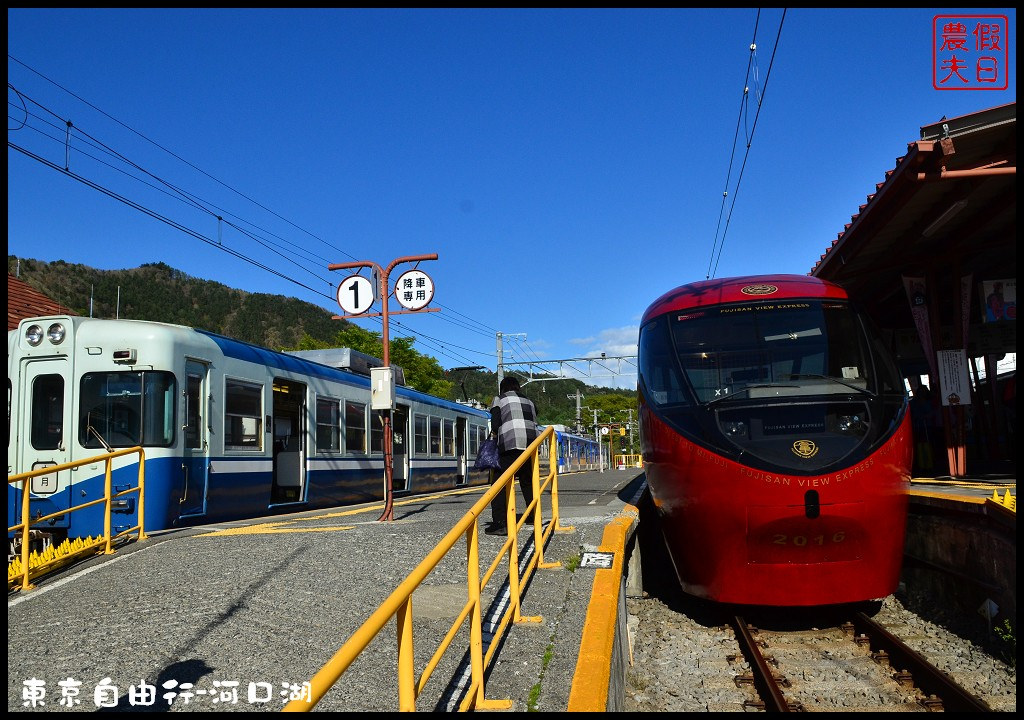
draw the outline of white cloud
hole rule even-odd
[[[594,347],[586,352],[586,357],[599,357],[603,352],[606,356],[613,357],[633,356],[637,355],[638,326],[626,326],[601,330],[596,338],[591,343]]]

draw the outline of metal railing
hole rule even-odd
[[[9,485],[22,481],[21,522],[8,528],[9,535],[20,532],[21,590],[29,590],[34,587],[29,580],[55,568],[46,565],[30,569],[30,531],[32,526],[104,502],[104,534],[93,542],[76,549],[72,555],[60,558],[62,564],[70,557],[94,553],[100,550],[105,554],[112,554],[114,541],[138,531],[137,541],[145,540],[144,523],[144,511],[145,453],[142,447],[133,447],[86,459],[38,468],[32,471],[9,476],[8,481]],[[36,518],[30,518],[30,500],[31,480],[36,477],[60,472],[99,462],[105,463],[104,497]],[[111,512],[113,500],[138,491],[138,524],[112,536],[111,530]],[[113,494],[111,478],[113,459],[130,454],[138,454],[138,485]]]
[[[614,457],[614,467],[621,468],[627,467],[638,468],[643,468],[642,455],[638,454],[616,454]]]
[[[392,618],[396,617],[397,643],[398,711],[416,711],[416,703],[433,672],[465,623],[469,622],[468,647],[470,682],[458,707],[459,711],[511,708],[512,699],[498,700],[485,698],[485,672],[511,623],[540,623],[542,617],[528,617],[521,614],[522,591],[537,568],[554,568],[562,566],[559,562],[545,562],[542,549],[554,532],[571,532],[575,528],[559,526],[557,463],[548,463],[550,469],[542,482],[539,449],[546,444],[549,448],[548,457],[558,457],[554,428],[547,428],[495,482],[315,675],[311,678],[309,698],[292,700],[282,709],[286,712],[309,711],[328,691]],[[436,650],[417,676],[413,656],[413,593],[464,536],[466,543],[466,566],[467,600]],[[494,559],[481,577],[478,519],[500,491],[506,493],[508,535]],[[509,592],[508,605],[496,626],[486,650],[483,646],[483,592],[503,563],[507,563]],[[532,463],[533,501],[524,508],[521,520],[517,521],[516,509],[515,474],[526,462]],[[519,558],[518,532],[532,518],[533,542],[529,558]],[[543,523],[542,501],[546,492],[550,495],[551,519],[546,528]]]

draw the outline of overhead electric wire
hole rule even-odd
[[[787,8],[783,8],[773,50],[764,84],[757,102],[754,120],[746,137],[746,147],[725,225],[725,229],[719,242],[717,228],[706,279],[712,278],[716,273],[733,212],[735,208],[738,192],[750,151],[758,119],[777,50]],[[736,144],[740,123],[744,116],[749,102],[749,78],[753,66],[756,80],[756,44],[760,13],[760,8],[755,23],[754,35],[750,45],[750,53],[744,86],[726,181],[726,187],[723,193],[722,208],[719,218],[719,230],[721,226],[721,214],[724,210],[728,193],[728,185],[735,156]]]
[[[317,294],[333,300],[332,296],[326,295],[263,264],[252,259],[241,253],[211,239],[183,225],[90,180],[58,165],[16,144],[9,141],[8,146],[45,165],[89,187],[102,193],[193,237],[224,251],[260,269],[264,270]]]
[[[237,224],[224,220],[224,216],[210,209],[212,207],[268,234],[278,238],[292,246],[297,247],[292,243],[249,222],[170,183],[147,171],[142,167],[75,126],[75,131],[84,142],[116,158],[150,177],[174,192],[168,192],[123,169],[118,168],[79,148],[76,151],[103,165],[164,194],[189,204],[196,209],[207,213],[230,227],[252,239],[263,247],[315,277],[331,285],[330,281],[316,274],[290,258],[267,245],[276,245],[268,240],[261,239]],[[98,183],[49,161],[26,149],[9,142],[10,146],[46,165],[62,172],[82,183],[189,234],[273,274],[298,285],[332,301],[337,299],[331,295],[327,295],[247,257],[240,252],[230,249],[192,229],[138,203]],[[244,194],[210,175],[193,164],[134,129],[10,55],[10,59],[20,64],[103,115],[209,178],[289,224],[349,257],[356,260],[355,256],[336,247],[288,220]],[[493,335],[494,331],[484,324],[449,308],[453,312],[479,327],[474,327],[456,319],[439,315],[440,319],[467,330],[488,336]],[[423,333],[416,333],[417,337],[421,336],[438,343],[438,349],[444,356],[455,357],[442,350],[456,346]],[[47,134],[37,128],[32,129],[55,142],[69,146],[70,139],[66,141]],[[464,348],[459,348],[466,351],[495,358],[495,354]],[[32,102],[55,117],[60,118],[60,116],[39,103],[28,98]],[[9,87],[24,101],[28,97],[9,83]],[[39,116],[33,116],[57,129],[59,127]],[[60,119],[65,122],[69,132],[73,125],[70,121]],[[307,257],[316,255],[299,248]],[[329,264],[326,258],[320,258],[325,264]],[[26,118],[29,113],[25,107]],[[489,328],[484,331],[478,328]],[[8,128],[14,130],[21,128]]]
[[[231,186],[227,184],[143,134],[104,111],[65,87],[16,58],[9,53],[7,57],[37,75],[134,134],[155,146],[206,177],[257,206],[286,223],[333,249],[354,260],[359,260],[354,256],[333,245],[322,238],[290,221],[264,205]]]
[[[272,241],[256,236],[250,231],[224,219],[225,218],[209,208],[212,207],[253,227],[259,227],[213,204],[177,187],[154,174],[83,130],[68,123],[68,139],[62,139],[49,134],[35,126],[27,127],[44,137],[71,149],[70,138],[79,137],[85,144],[121,161],[126,165],[153,179],[158,185],[112,164],[78,147],[73,148],[75,152],[171,198],[178,200],[246,235],[300,270],[313,276],[331,286],[331,280],[318,274],[269,246],[281,247]],[[8,83],[10,87],[22,98],[26,98],[34,104],[54,116],[59,117],[45,106],[20,92]],[[59,127],[41,116],[31,113],[31,116],[55,129]],[[313,255],[312,259],[320,259],[327,266],[328,260]],[[301,251],[305,251],[289,242],[292,246]],[[258,228],[269,235],[273,235],[264,229]],[[274,235],[283,241],[288,242],[278,236]]]

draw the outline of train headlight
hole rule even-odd
[[[838,417],[838,431],[848,433],[853,432],[859,429],[861,422],[859,415],[844,415]]]
[[[727,436],[734,437],[745,436],[747,432],[745,423],[741,421],[724,421],[722,425],[723,430]]]
[[[66,333],[65,327],[60,323],[54,323],[48,328],[47,335],[51,343],[55,345],[59,344],[64,340]]]
[[[34,347],[39,345],[41,343],[43,335],[43,330],[40,325],[33,324],[26,329],[25,334],[25,338],[29,345]]]

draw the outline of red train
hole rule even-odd
[[[881,334],[837,284],[797,274],[712,279],[682,286],[659,297],[644,313],[639,336],[640,427],[647,478],[664,539],[684,592],[717,602],[769,606],[814,606],[858,602],[885,597],[896,589],[902,562],[912,450],[908,397],[901,374]]]

